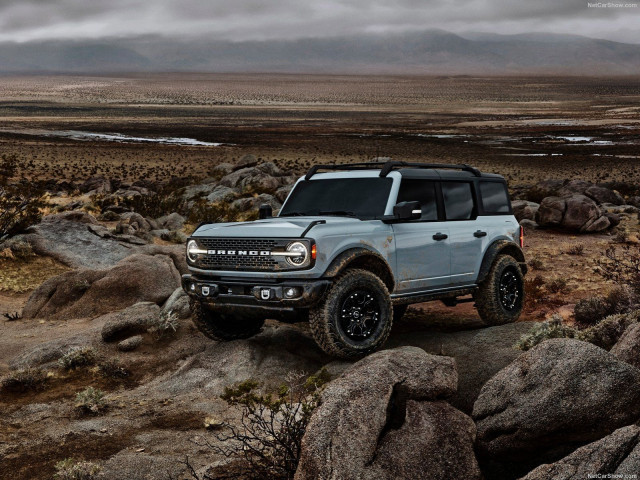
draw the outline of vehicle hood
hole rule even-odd
[[[316,220],[324,220],[327,224],[315,226],[309,233],[310,237],[316,228],[330,226],[343,227],[347,229],[354,224],[359,225],[363,223],[361,220],[349,217],[327,217],[309,216],[307,217],[285,217],[281,218],[277,217],[249,222],[218,223],[201,225],[193,234],[192,237],[222,237],[226,238],[233,237],[286,238],[293,238],[300,237],[310,224]]]

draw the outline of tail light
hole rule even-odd
[[[523,248],[524,248],[524,227],[522,226],[520,226],[519,239],[520,247]]]

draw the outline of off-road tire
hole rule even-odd
[[[232,314],[210,309],[199,301],[191,299],[190,304],[193,322],[198,329],[206,336],[214,340],[221,341],[227,341],[250,338],[260,332],[264,324],[265,318],[240,311]]]
[[[494,262],[487,276],[479,285],[478,289],[474,295],[474,298],[479,315],[484,322],[490,325],[499,325],[511,323],[517,320],[521,313],[523,308],[525,296],[524,289],[524,277],[517,261],[512,257],[508,255],[500,255]],[[515,276],[519,292],[515,304],[512,309],[506,309],[501,300],[501,280],[508,271]]]
[[[309,322],[314,339],[323,350],[330,355],[341,358],[348,359],[361,357],[381,347],[386,341],[390,333],[393,321],[393,310],[388,289],[382,280],[374,274],[366,270],[358,269],[349,269],[336,278],[322,301],[316,306],[310,310]],[[379,311],[379,319],[371,335],[360,342],[349,338],[340,323],[340,313],[346,299],[355,292],[364,290],[371,293],[376,307]]]

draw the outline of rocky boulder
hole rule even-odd
[[[616,205],[623,205],[625,202],[623,197],[617,192],[608,188],[595,185],[588,187],[584,192],[585,195],[591,198],[599,204],[604,204],[606,203]]]
[[[564,185],[564,181],[551,179],[542,181],[533,186],[527,191],[526,196],[527,199],[534,202],[540,203],[544,198],[554,196],[558,196],[558,192],[562,187]]]
[[[132,253],[131,246],[114,238],[109,233],[106,229],[98,224],[95,218],[84,212],[64,212],[66,213],[45,216],[40,223],[30,228],[21,238],[31,244],[37,254],[51,257],[73,268],[103,268],[114,264],[128,256]]]
[[[622,361],[634,366],[640,369],[640,323],[635,323],[628,327],[618,341],[613,347],[610,352]]]
[[[302,450],[296,480],[325,478],[482,478],[473,451],[475,429],[472,420],[442,400],[456,392],[457,374],[454,360],[448,357],[430,355],[417,347],[403,347],[375,353],[361,360],[346,370],[342,376],[330,383],[322,395],[322,404],[314,413],[302,442]]]
[[[611,224],[604,210],[600,207],[591,199],[583,195],[577,194],[569,197],[548,197],[543,200],[536,214],[536,222],[541,226],[554,226],[573,231],[586,233],[591,232],[598,232],[606,230]]]
[[[115,228],[116,233],[130,235],[139,235],[147,233],[153,229],[153,226],[140,214],[133,212],[127,212],[120,215],[121,220]]]
[[[168,215],[158,218],[159,226],[165,229],[172,230],[181,230],[185,224],[186,220],[183,216],[175,212]]]
[[[101,334],[103,341],[110,342],[122,340],[138,334],[144,333],[152,326],[156,323],[160,313],[160,309],[158,305],[152,302],[140,302],[117,312],[111,312],[96,319],[96,322],[103,323]]]
[[[640,370],[623,362],[604,350],[589,343],[571,339],[552,339],[543,342],[522,355],[486,383],[474,405],[473,415],[478,431],[477,451],[487,460],[507,464],[516,469],[538,465],[543,462],[560,458],[578,446],[598,439],[637,420],[640,415]]]
[[[564,480],[581,480],[589,478],[635,478],[640,470],[640,427],[636,425],[631,425],[617,430],[600,440],[580,448],[566,457],[552,464],[543,464],[528,474],[521,480],[545,480],[549,479]]]
[[[512,202],[513,213],[519,223],[523,220],[530,220],[534,221],[536,217],[536,214],[540,205],[537,203],[524,200],[516,200]]]
[[[23,318],[70,318],[93,317],[109,312],[115,311],[142,301],[150,301],[157,304],[164,303],[180,284],[180,275],[171,258],[165,255],[152,255],[134,254],[119,262],[111,268],[99,270],[86,269],[67,272],[48,279],[31,294],[23,311]]]

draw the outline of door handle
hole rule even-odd
[[[439,233],[434,234],[432,238],[437,241],[444,240],[448,238],[448,235],[444,234],[439,232]]]
[[[478,238],[485,237],[487,234],[488,233],[480,230],[477,230],[473,235]]]

